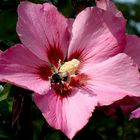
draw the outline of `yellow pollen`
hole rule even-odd
[[[65,73],[66,72],[70,73],[68,74],[70,75],[74,75],[76,70],[77,70],[80,64],[80,61],[76,59],[72,59],[71,61],[66,62],[60,67],[59,72]]]

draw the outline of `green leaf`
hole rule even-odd
[[[2,101],[6,99],[7,99],[9,93],[12,85],[10,84],[6,84],[4,85],[4,89],[0,94],[0,101]]]

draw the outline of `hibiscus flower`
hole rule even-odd
[[[128,35],[126,32],[126,45],[123,52],[127,54],[132,58],[133,58],[133,59],[138,66],[139,69],[140,67],[140,54],[139,56],[140,48],[140,38],[138,36],[134,35]],[[123,14],[119,11],[111,0],[96,0],[96,3],[97,7],[101,8],[102,9],[110,11],[110,12],[119,17],[121,17],[125,19],[123,16]],[[137,112],[140,110],[138,109],[137,108],[135,112],[134,110],[131,114],[130,119],[133,115],[133,118]],[[138,105],[140,101],[138,99],[137,103]],[[123,108],[122,108],[123,110],[125,109]],[[127,106],[127,101],[126,104]],[[137,114],[136,116],[138,116]]]
[[[138,66],[140,69],[140,53],[139,55],[140,49],[140,38],[138,36],[134,35],[128,35],[126,32],[126,44],[123,52],[130,56],[135,62]],[[102,9],[107,10],[118,17],[121,17],[125,19],[123,16],[123,15],[116,7],[112,1],[113,0],[96,0],[96,3],[97,7],[101,8]]]
[[[21,2],[18,8],[18,15],[17,32],[23,44],[17,44],[4,52],[0,53],[0,81],[7,82],[14,84],[33,91],[34,93],[33,98],[37,106],[38,106],[47,122],[53,127],[60,130],[71,140],[77,132],[87,123],[96,105],[108,105],[128,95],[131,96],[140,96],[140,81],[138,69],[131,58],[126,55],[127,54],[122,53],[126,44],[125,35],[125,18],[119,17],[108,11],[95,7],[87,8],[77,15],[76,20],[68,19],[61,15],[53,5],[47,3],[41,4],[34,4],[30,2]]]

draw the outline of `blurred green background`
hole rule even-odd
[[[4,90],[0,94],[0,140],[68,140],[60,131],[55,130],[48,125],[44,120],[40,112],[36,107],[32,101],[30,92],[20,88],[7,84],[0,83],[4,86]],[[81,131],[75,136],[74,140],[140,140],[140,119],[128,121],[128,117],[123,115],[121,111],[119,112],[115,120],[112,118],[105,115],[101,114],[101,117],[92,117],[89,122],[82,131]],[[8,48],[12,45],[20,42],[20,41],[16,33],[17,11],[17,7],[19,3],[19,0],[0,0],[0,49],[4,50]],[[115,2],[119,10],[121,10],[123,14],[127,20],[127,32],[130,34],[135,34],[140,36],[140,0],[129,0],[128,2],[121,0],[116,0]],[[50,0],[53,4],[57,6],[60,12],[62,12],[65,16],[70,17],[75,17],[76,13],[88,6],[94,5],[96,3],[92,0],[77,0],[77,3],[73,5],[71,0]],[[32,2],[41,3],[45,2],[45,0],[31,0]]]

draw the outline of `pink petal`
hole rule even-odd
[[[74,19],[72,18],[70,18],[68,19],[69,23],[68,21],[69,25],[69,32],[72,33],[72,28],[74,21]]]
[[[86,66],[84,66],[81,72],[87,74],[91,80],[89,80],[87,84],[88,88],[95,92],[93,93],[96,94],[97,94],[99,103],[102,105],[108,105],[114,102],[115,101],[122,99],[123,97],[127,95],[132,96],[140,96],[140,74],[139,74],[137,66],[136,67],[131,59],[131,58],[126,55],[122,53],[123,54],[119,54],[107,60],[97,64],[94,64],[93,66],[92,62]]]
[[[68,52],[68,57],[69,59],[76,58],[80,59],[81,61],[89,59],[92,59],[93,62],[98,62],[106,59],[123,51],[124,50],[125,42],[125,21],[122,17],[117,17],[110,12],[97,8],[87,8],[79,14],[75,20],[73,24],[72,34],[72,38]]]
[[[138,66],[140,69],[140,38],[134,35],[127,35],[127,39],[126,37],[127,41],[126,47],[124,51],[124,52],[131,57],[132,57],[132,58]]]
[[[17,32],[23,44],[27,47],[35,54],[40,58],[43,60],[49,60],[50,62],[55,61],[60,59],[64,59],[65,55],[66,55],[67,49],[69,42],[70,37],[69,30],[69,20],[62,16],[53,5],[48,3],[40,4],[34,4],[30,2],[21,2],[18,8],[18,14],[19,16],[17,26]]]
[[[72,139],[77,132],[84,126],[85,126],[92,114],[92,112],[97,103],[96,100],[96,96],[95,96],[91,94],[91,95],[85,90],[76,89],[78,90],[76,91],[69,96],[65,98],[58,96],[52,91],[51,91],[45,95],[41,96],[37,94],[34,94],[34,100],[37,106],[38,106],[47,122],[53,127],[57,129],[60,129],[68,138]]]
[[[119,17],[122,17],[123,16],[121,12],[117,9],[115,5],[112,1],[113,0],[96,0],[96,3],[97,7],[101,8],[102,9],[107,10],[111,12],[115,15]]]
[[[130,119],[136,118],[140,118],[140,107],[135,110],[131,112]]]
[[[133,58],[140,68],[140,54],[139,56],[140,48],[140,41],[139,37],[138,37],[134,35],[127,35],[126,40],[127,40],[126,43],[127,41],[126,47],[124,52]],[[118,10],[117,9],[114,4],[111,0],[96,0],[97,7],[101,8],[102,9],[107,10],[111,12],[117,16],[120,17],[124,18],[123,17],[122,13]]]
[[[41,79],[41,75],[38,74],[38,69],[41,66],[49,65],[47,63],[41,60],[26,48],[22,45],[19,44],[12,47],[6,51],[0,54],[0,81],[7,82],[9,82],[27,89],[32,90],[41,94],[42,94],[48,90],[49,88],[49,82],[46,80]]]

